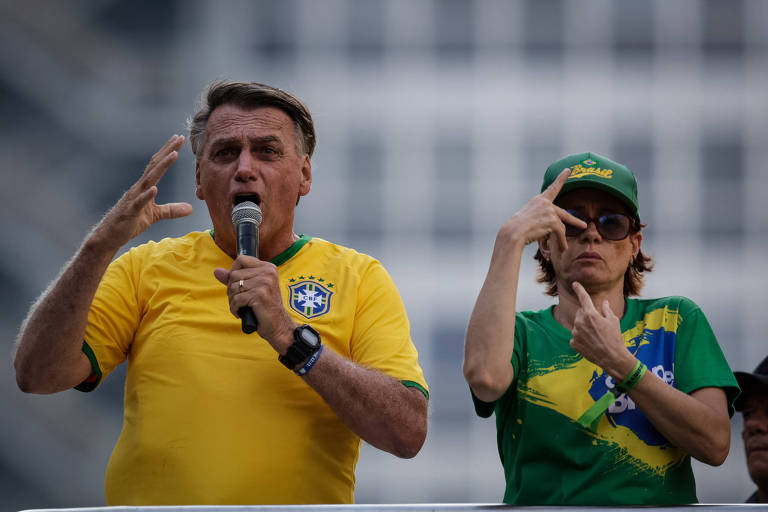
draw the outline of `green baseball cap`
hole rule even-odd
[[[632,214],[639,218],[637,183],[635,176],[629,168],[606,157],[593,152],[585,152],[567,156],[551,164],[545,172],[541,192],[551,185],[560,173],[566,168],[571,168],[571,174],[561,190],[559,195],[578,188],[596,188],[609,193],[623,202]]]

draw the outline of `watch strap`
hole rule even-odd
[[[321,354],[323,350],[324,346],[321,344],[319,348],[307,361],[301,368],[295,371],[296,374],[303,377],[308,373],[315,364]]]

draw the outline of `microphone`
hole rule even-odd
[[[237,254],[252,256],[258,258],[258,243],[259,227],[262,221],[262,214],[261,210],[257,204],[251,201],[243,201],[235,206],[232,212],[232,221],[236,231],[237,245]],[[256,331],[258,327],[257,319],[251,307],[247,306],[243,306],[238,311],[238,315],[241,319],[243,332],[249,334]]]

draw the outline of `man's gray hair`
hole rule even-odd
[[[206,135],[206,126],[211,113],[220,106],[228,104],[248,110],[264,107],[272,107],[280,109],[288,115],[294,123],[296,138],[296,150],[299,155],[308,154],[311,158],[316,144],[316,137],[312,118],[308,109],[301,100],[290,94],[277,88],[268,85],[252,82],[235,82],[227,80],[217,80],[208,85],[201,95],[198,111],[187,120],[191,148],[197,160],[202,159]]]

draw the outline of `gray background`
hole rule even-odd
[[[759,0],[559,0],[481,1],[443,0],[129,1],[0,1],[0,230],[4,236],[0,253],[0,360],[0,509],[103,505],[103,471],[121,425],[123,371],[116,372],[94,393],[67,392],[45,397],[24,395],[16,388],[8,354],[26,309],[75,250],[90,227],[138,176],[153,152],[174,132],[180,132],[204,84],[220,76],[279,85],[303,98],[313,111],[319,136],[312,193],[299,206],[296,231],[329,239],[377,256],[400,286],[432,394],[429,439],[418,457],[405,462],[364,445],[358,467],[357,502],[498,502],[503,496],[503,475],[496,450],[494,421],[475,418],[461,370],[464,329],[486,271],[497,228],[537,192],[545,166],[564,154],[592,149],[628,164],[638,175],[646,251],[658,262],[644,289],[644,296],[680,294],[693,298],[705,311],[734,369],[753,369],[766,353],[766,248],[768,132],[768,2]],[[732,451],[722,468],[695,465],[701,501],[740,502],[754,489],[745,470],[738,413],[734,418]],[[189,201],[197,208],[191,217],[156,225],[137,242],[209,227],[205,206],[194,198],[194,162],[186,147],[161,184],[160,201]],[[533,252],[527,250],[519,292],[519,308],[537,309],[552,303],[534,282]]]

